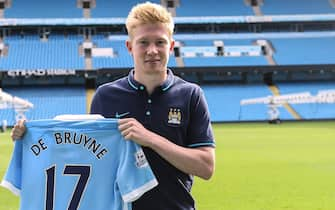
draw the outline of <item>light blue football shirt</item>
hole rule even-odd
[[[117,127],[117,119],[97,119],[95,120],[42,120],[30,121],[26,123],[26,133],[23,140],[16,141],[11,161],[1,185],[8,188],[13,192],[20,195],[20,210],[127,210],[131,210],[131,203],[137,199],[143,194],[157,185],[157,181],[148,163],[140,146],[132,141],[124,140]]]

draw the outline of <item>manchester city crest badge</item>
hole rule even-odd
[[[170,108],[168,115],[168,122],[169,124],[173,124],[177,125],[181,124],[181,120],[182,118],[181,114],[181,110],[177,108]]]

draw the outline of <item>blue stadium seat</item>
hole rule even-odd
[[[92,60],[94,69],[95,68],[129,68],[133,66],[133,63],[132,58],[127,49],[125,45],[125,41],[123,40],[111,40],[101,35],[95,35],[92,40],[96,47],[101,48],[112,48],[115,54],[116,54],[115,57],[93,57]]]
[[[26,1],[28,0],[13,0],[11,7],[5,10],[5,17],[8,18],[78,18],[83,17],[82,13],[82,9],[76,7],[76,0],[32,0]]]
[[[184,62],[186,67],[207,66],[207,67],[232,66],[253,66],[264,65],[268,65],[266,60],[264,56],[240,56],[236,57],[200,57],[188,58],[184,58]]]
[[[293,104],[291,105],[301,116],[304,119],[310,120],[315,119],[334,119],[335,115],[335,105],[332,103],[328,104],[324,103],[308,103],[306,104]],[[302,92],[306,92],[306,91],[311,93],[311,95],[315,95],[321,90],[335,90],[335,82],[312,82],[288,83],[282,82],[277,84],[281,94],[289,94]]]
[[[78,48],[80,43],[79,39],[74,39],[73,37],[65,38],[64,35],[59,35],[63,38],[56,38],[58,35],[51,36],[49,40],[45,42],[40,40],[37,35],[26,35],[22,38],[18,36],[8,36],[5,41],[5,42],[9,47],[8,55],[0,58],[0,65],[2,70],[5,69],[11,70],[12,69],[84,69],[84,60],[83,56],[80,56]]]
[[[280,65],[285,65],[308,64],[335,64],[335,54],[331,52],[333,51],[333,46],[335,46],[335,39],[332,37],[317,37],[313,38],[292,38],[274,39],[270,39],[276,51],[274,55],[275,61]]]
[[[280,0],[282,1],[274,0],[265,0],[263,6],[261,6],[261,9],[264,15],[283,15],[288,14],[286,15],[305,14],[316,14],[335,13],[335,9],[331,6],[330,1],[326,0]]]
[[[266,105],[262,104],[251,105],[243,106],[240,105],[240,101],[244,99],[256,97],[262,97],[267,96],[272,94],[265,84],[251,84],[245,85],[227,84],[224,85],[203,85],[202,87],[204,91],[205,96],[207,100],[211,116],[212,121],[216,122],[231,121],[243,121],[264,120],[268,119],[267,113],[267,109]]]
[[[205,1],[182,1],[180,6],[176,9],[177,16],[183,17],[184,16],[236,16],[253,15],[253,12],[251,8],[244,3],[244,1],[228,0],[219,0],[221,1],[213,0],[207,0]]]
[[[132,7],[133,6],[139,3],[146,2],[146,0],[134,0],[120,1],[102,0],[98,0],[100,1],[96,1],[96,7],[91,10],[91,16],[92,18],[96,18],[123,17],[127,17],[127,16],[129,12]],[[160,0],[153,0],[150,2],[160,3]]]
[[[34,106],[34,108],[28,111],[26,114],[27,119],[31,120],[52,118],[57,115],[64,114],[86,114],[86,92],[84,87],[77,87],[73,86],[69,87],[53,87],[47,86],[45,87],[28,87],[22,88],[18,87],[12,88],[5,88],[4,91],[10,94],[27,100],[31,102]],[[15,123],[15,113],[13,109],[5,109],[0,111],[0,119],[8,119],[8,125],[11,126]]]

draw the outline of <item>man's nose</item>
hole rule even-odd
[[[150,44],[148,47],[147,53],[150,54],[156,54],[158,52],[157,47],[155,44]]]

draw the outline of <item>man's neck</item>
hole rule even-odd
[[[156,87],[157,87],[163,84],[167,77],[167,71],[158,73],[156,74],[137,74],[135,69],[134,78],[134,79],[145,86],[147,91],[149,95],[152,94]]]

